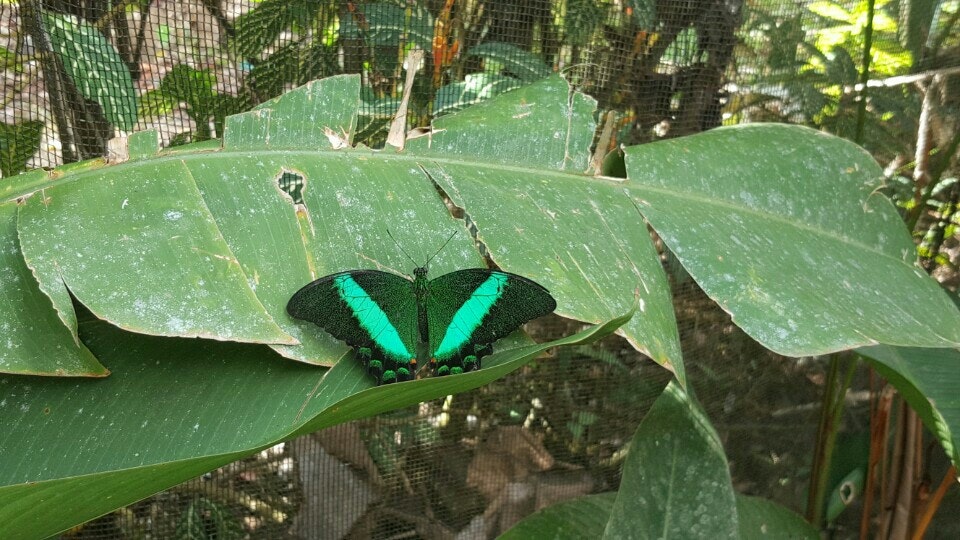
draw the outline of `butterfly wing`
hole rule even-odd
[[[512,332],[525,322],[552,312],[556,307],[556,302],[545,288],[532,280],[512,273],[482,269],[467,269],[449,273],[430,281],[427,314],[429,330],[431,358],[436,361],[438,374],[479,368],[479,357],[489,351],[489,345]]]
[[[417,334],[417,309],[412,282],[394,274],[373,270],[355,270],[325,276],[306,285],[293,295],[287,304],[287,311],[293,317],[315,323],[332,335],[356,349],[358,357],[366,363],[369,371],[380,383],[411,379],[415,373]]]

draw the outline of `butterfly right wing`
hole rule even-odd
[[[482,269],[463,269],[446,274],[429,281],[428,315],[431,359],[437,363],[437,373],[441,375],[480,368],[480,357],[490,352],[493,343],[511,333],[528,321],[555,311],[556,302],[543,286],[525,277],[503,271]]]
[[[336,338],[355,348],[358,357],[366,363],[368,370],[380,384],[412,379],[415,373],[417,337],[417,309],[412,282],[395,274],[373,270],[354,270],[329,275],[309,283],[294,294],[288,302],[287,312],[293,317],[315,323]]]

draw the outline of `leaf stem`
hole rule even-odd
[[[858,363],[855,358],[851,359],[841,379],[841,369],[842,357],[838,352],[830,356],[830,367],[824,387],[824,395],[812,466],[806,516],[809,522],[815,526],[822,527],[824,504],[826,496],[827,486],[837,436],[844,407],[844,398],[849,388]]]
[[[868,93],[868,86],[872,54],[873,23],[875,8],[875,0],[867,0],[867,16],[866,25],[863,32],[864,40],[863,53],[859,80],[861,87],[857,112],[857,120],[854,140],[857,144],[862,145],[863,140],[866,116],[866,108]]]

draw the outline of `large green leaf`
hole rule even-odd
[[[633,204],[623,194],[621,183],[560,172],[585,170],[589,159],[587,150],[595,125],[591,115],[596,102],[579,94],[569,95],[569,86],[556,76],[466,110],[435,120],[433,137],[411,140],[406,151],[435,158],[420,165],[477,227],[479,239],[486,244],[495,262],[538,281],[558,293],[560,315],[595,323],[627,309],[635,293],[639,295],[641,314],[620,331],[637,348],[674,372],[682,383],[685,379],[670,292],[659,258]],[[516,183],[517,174],[527,174],[530,182]],[[529,256],[534,245],[540,255]]]
[[[157,335],[203,337],[225,340],[295,344],[267,315],[216,227],[188,169],[181,160],[154,160],[115,167],[102,176],[77,174],[74,181],[30,198],[20,209],[18,227],[25,260],[65,321],[73,318],[68,289],[97,315],[125,329]]]
[[[771,124],[734,127],[627,149],[628,190],[649,222],[707,294],[732,315],[735,323],[768,348],[789,356],[815,355],[877,343],[931,347],[960,345],[960,313],[941,288],[916,265],[915,246],[889,199],[876,193],[883,171],[867,153],[851,143],[803,127]]]
[[[1,378],[0,425],[5,426],[0,445],[0,533],[4,539],[45,537],[283,440],[342,422],[476,388],[518,368],[552,346],[588,343],[613,332],[632,312],[610,322],[554,342],[503,351],[486,358],[484,369],[467,374],[377,387],[359,363],[348,357],[329,371],[283,360],[264,346],[143,336],[124,332],[96,320],[83,325],[81,335],[94,353],[114,368],[113,375],[92,385],[64,379]]]
[[[957,390],[960,386],[960,351],[953,349],[931,349],[896,347],[880,345],[860,349],[856,352],[866,357],[877,371],[896,387],[901,394],[918,414],[928,429],[937,436],[954,465],[960,467],[960,395]]]
[[[604,534],[604,538],[736,538],[738,534],[736,503],[726,459],[719,438],[704,414],[678,384],[671,382],[657,400],[635,433],[624,468],[620,489]]]
[[[52,309],[50,299],[42,293],[22,257],[17,236],[16,224],[17,206],[15,202],[0,204],[0,299],[0,334],[5,343],[0,343],[0,373],[30,374],[34,375],[47,374],[61,376],[105,376],[108,372],[72,334]]]
[[[407,274],[428,259],[453,231],[462,230],[431,263],[431,276],[482,263],[470,234],[450,214],[430,179],[441,178],[454,200],[466,210],[495,261],[503,268],[541,281],[560,301],[560,313],[586,322],[601,322],[627,310],[638,294],[642,315],[623,332],[636,346],[684,377],[667,283],[647,233],[617,184],[569,173],[586,168],[594,103],[556,77],[500,97],[501,106],[451,115],[439,124],[435,147],[413,144],[402,154],[348,148],[359,108],[359,77],[343,76],[317,81],[228,120],[222,149],[210,153],[208,145],[182,147],[151,158],[138,149],[130,162],[108,167],[87,164],[50,177],[45,184],[33,178],[26,186],[43,189],[21,208],[18,225],[25,259],[68,327],[74,327],[71,294],[102,318],[120,327],[147,334],[267,343],[289,358],[331,366],[346,348],[311,325],[290,319],[283,309],[290,295],[310,280],[344,269],[374,267]],[[617,250],[598,251],[580,240],[556,252],[550,239],[576,230],[587,232],[592,240],[618,246]],[[461,130],[484,142],[479,149]],[[529,221],[531,215],[554,218]],[[388,227],[400,246],[385,234]]]
[[[104,117],[114,125],[125,131],[133,129],[137,120],[137,99],[132,79],[126,64],[108,39],[93,26],[70,15],[44,11],[42,19],[53,50],[61,60],[66,72],[84,97],[98,103],[103,111]]]

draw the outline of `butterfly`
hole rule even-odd
[[[492,352],[492,343],[516,330],[521,324],[554,311],[557,302],[543,286],[525,277],[497,270],[465,269],[448,273],[431,280],[425,264],[414,269],[412,278],[378,270],[350,270],[322,277],[304,286],[290,298],[286,309],[290,316],[314,323],[355,349],[356,357],[364,363],[368,372],[381,384],[410,380],[415,377],[418,365],[429,360],[438,375],[456,374],[480,369],[482,357]]]

